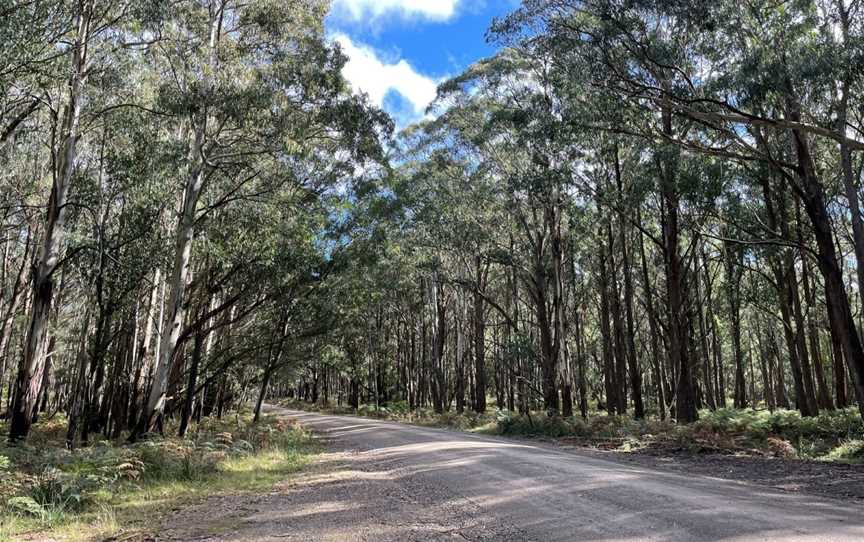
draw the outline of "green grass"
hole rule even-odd
[[[269,416],[252,425],[247,414],[220,422],[207,421],[194,428],[186,438],[158,438],[130,446],[103,441],[70,453],[63,449],[55,426],[63,426],[62,419],[37,426],[33,439],[25,446],[0,445],[0,542],[15,540],[37,533],[49,539],[66,540],[101,540],[111,535],[145,533],[170,511],[211,496],[258,491],[269,488],[303,468],[317,450],[310,434],[300,426]]]
[[[864,463],[864,439],[854,439],[845,441],[833,449],[826,455],[825,459],[832,461],[854,464],[860,464]]]

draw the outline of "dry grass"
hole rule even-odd
[[[260,491],[284,480],[307,464],[317,449],[309,433],[295,423],[268,417],[253,426],[247,414],[222,421],[207,421],[194,428],[186,438],[158,438],[130,446],[105,440],[71,453],[62,448],[62,420],[56,420],[37,426],[34,436],[25,446],[1,446],[0,452],[0,542],[16,540],[102,540],[110,536],[133,539],[143,536],[173,510],[215,495]]]

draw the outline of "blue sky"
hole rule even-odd
[[[392,115],[400,128],[423,117],[425,108],[434,97],[437,84],[446,78],[457,75],[475,61],[494,53],[494,48],[485,42],[485,34],[493,17],[507,14],[518,5],[518,0],[333,0],[333,9],[327,21],[327,30],[331,38],[339,43],[350,59],[343,73],[356,92],[367,92],[372,101]]]

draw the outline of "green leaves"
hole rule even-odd
[[[45,511],[42,505],[35,501],[32,497],[26,496],[17,496],[7,500],[6,505],[13,511],[17,513],[36,517],[40,517],[44,515]]]

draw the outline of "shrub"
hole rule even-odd
[[[556,438],[575,434],[574,426],[569,420],[558,416],[549,417],[544,415],[519,415],[506,411],[499,411],[497,416],[498,432],[505,435],[540,436]]]
[[[700,412],[700,420],[691,425],[695,432],[709,431],[745,442],[747,445],[765,450],[773,455],[808,457],[817,457],[827,454],[842,441],[864,437],[864,422],[854,409],[822,412],[819,416],[803,418],[797,411],[779,410],[773,412],[748,409],[719,409],[713,412],[706,411]],[[790,453],[788,447],[780,444],[781,440],[792,447],[795,453]]]
[[[7,500],[7,507],[15,513],[28,516],[41,517],[45,512],[43,506],[30,496],[18,496],[16,497],[12,497]]]
[[[770,454],[776,457],[785,458],[791,458],[796,456],[797,452],[790,442],[781,438],[769,437],[767,440],[767,447]]]
[[[826,460],[853,463],[860,463],[864,462],[864,440],[860,439],[846,440],[830,451],[825,457]]]
[[[161,481],[199,481],[218,472],[222,463],[229,458],[246,456],[263,450],[274,449],[288,451],[297,450],[308,441],[308,433],[299,428],[296,421],[266,419],[256,425],[239,418],[228,421],[209,420],[197,425],[186,438],[162,438],[156,436],[132,445],[117,444],[103,440],[69,453],[63,446],[63,434],[58,432],[57,440],[50,443],[36,433],[40,448],[29,444],[0,445],[0,512],[37,519],[43,522],[63,521],[66,515],[92,509],[98,504],[102,506],[127,489]],[[173,431],[174,427],[166,427],[166,432]]]
[[[410,413],[409,405],[407,401],[399,401],[393,402],[388,405],[389,410],[393,413],[402,415]]]

